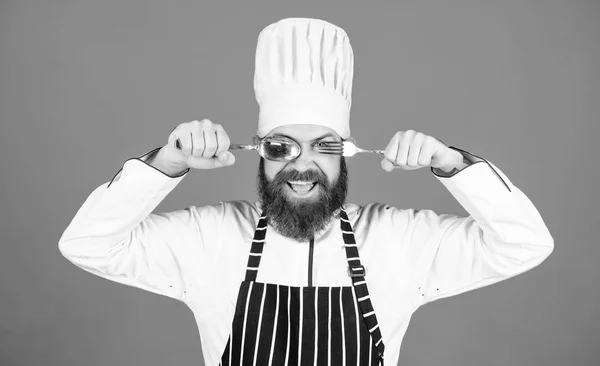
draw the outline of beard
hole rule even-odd
[[[334,183],[330,184],[326,176],[316,171],[308,171],[301,173],[295,170],[289,171],[280,171],[270,183],[267,178],[264,171],[264,158],[261,158],[257,180],[259,197],[262,203],[262,211],[268,218],[270,224],[282,235],[300,241],[307,241],[314,237],[315,233],[324,229],[332,219],[335,211],[344,205],[348,189],[348,175],[346,163],[344,157],[340,157],[340,174]],[[287,182],[300,180],[313,181],[317,183],[313,189],[318,189],[316,197],[294,199],[289,195]]]

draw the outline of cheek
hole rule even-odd
[[[341,165],[340,164],[338,160],[334,160],[332,161],[328,161],[322,165],[321,166],[323,171],[326,175],[328,178],[330,184],[332,184],[337,181],[338,177],[339,179]]]
[[[264,167],[264,171],[266,176],[269,181],[273,181],[276,175],[282,170],[285,165],[285,164],[282,163],[265,160]]]

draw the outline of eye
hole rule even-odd
[[[325,146],[326,144],[326,143],[330,142],[334,142],[335,141],[330,138],[326,139],[328,140],[322,140],[314,144],[314,146],[321,147]]]

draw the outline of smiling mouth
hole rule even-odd
[[[317,184],[316,182],[293,181],[292,181],[288,181],[287,184],[295,193],[302,195],[307,194],[312,191]]]

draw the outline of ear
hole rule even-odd
[[[254,145],[256,145],[260,142],[261,138],[257,135],[254,135],[253,137],[253,141]]]

